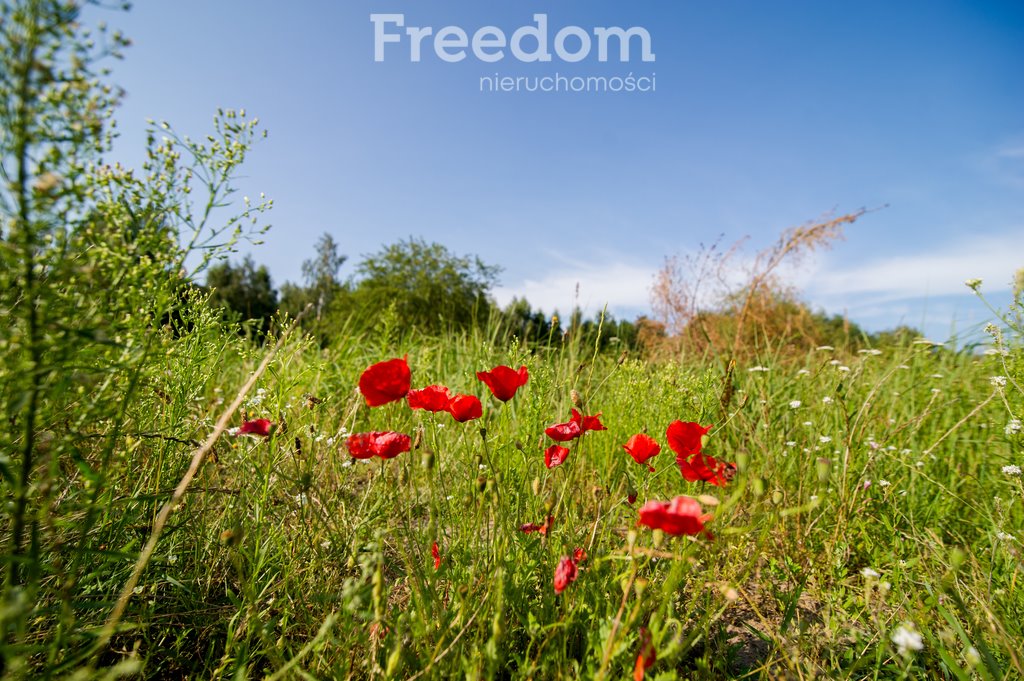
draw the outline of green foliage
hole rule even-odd
[[[428,333],[439,333],[449,330],[466,329],[487,319],[490,310],[487,294],[495,282],[500,268],[484,264],[477,256],[457,256],[440,244],[411,238],[388,246],[377,253],[367,256],[357,267],[359,278],[353,289],[352,303],[363,311],[381,310],[393,304],[403,324],[414,326]]]
[[[277,292],[273,287],[269,271],[264,265],[256,266],[251,256],[247,256],[239,265],[233,265],[227,261],[210,266],[206,274],[206,286],[210,291],[210,303],[233,313],[243,321],[255,320],[258,337],[264,337],[270,329],[272,319],[278,308]]]

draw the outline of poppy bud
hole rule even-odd
[[[524,452],[525,450],[524,446],[522,442],[518,440],[517,439],[514,443],[515,448],[521,452]]]
[[[550,515],[555,504],[554,499],[548,498],[545,502],[545,512]]]
[[[753,478],[751,481],[751,488],[754,495],[758,497],[762,496],[764,493],[764,483],[763,479],[759,478]]]
[[[395,678],[396,673],[400,667],[402,659],[402,643],[399,637],[393,650],[390,654],[387,662],[386,671],[386,678]]]
[[[479,430],[481,438],[486,442],[487,436],[487,430],[485,427],[481,427]]]
[[[738,470],[743,471],[747,469],[749,462],[750,457],[748,451],[740,449],[736,454],[736,458],[735,463]]]
[[[826,458],[818,458],[816,464],[817,479],[822,483],[827,482],[830,476],[831,466],[831,460]]]

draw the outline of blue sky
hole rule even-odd
[[[319,234],[329,230],[349,257],[346,275],[362,256],[409,235],[422,237],[503,267],[498,301],[525,294],[536,307],[566,312],[576,300],[591,313],[607,303],[617,316],[630,318],[647,311],[650,280],[667,255],[691,253],[699,244],[750,236],[749,251],[770,243],[781,230],[832,212],[881,207],[847,229],[847,239],[790,274],[813,306],[849,316],[871,330],[910,322],[939,339],[988,317],[962,283],[968,277],[981,277],[996,303],[1005,303],[1014,269],[1024,266],[1024,9],[1020,2],[866,1],[862,2],[697,0],[457,2],[402,0],[286,3],[254,0],[138,2],[129,14],[91,13],[124,30],[135,42],[113,77],[128,92],[120,113],[116,157],[131,164],[140,160],[146,117],[169,121],[184,134],[203,135],[217,107],[247,108],[270,130],[246,164],[241,190],[274,198],[273,229],[252,255],[269,266],[277,284],[298,279]],[[509,34],[546,13],[550,40],[564,25],[642,27],[651,34],[655,62],[633,61],[522,63],[509,56],[494,65],[470,57],[456,64],[437,59],[427,38],[421,63],[410,62],[407,43],[385,46],[385,61],[375,63],[373,13],[404,13],[406,25],[475,29],[492,24]],[[480,92],[481,76],[542,76],[555,74],[656,77],[656,92]]]

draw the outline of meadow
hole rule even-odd
[[[547,331],[542,340],[509,333],[508,319],[467,313],[461,325],[426,329],[409,319],[423,304],[378,290],[366,291],[358,319],[332,316],[324,296],[345,290],[313,274],[299,318],[279,313],[263,326],[228,316],[198,279],[245,241],[258,242],[268,198],[238,199],[233,184],[260,128],[244,111],[219,111],[209,136],[194,140],[154,121],[143,166],[135,171],[110,161],[111,119],[118,97],[98,66],[126,44],[118,33],[84,28],[66,3],[0,3],[0,215],[0,407],[0,477],[3,514],[0,670],[5,678],[603,679],[840,678],[1012,679],[1024,677],[1022,567],[1024,481],[1024,275],[1019,273],[1010,310],[996,311],[980,345],[947,344],[902,333],[826,345],[752,315],[776,257],[742,301],[740,318],[715,313],[728,342],[699,351],[665,344],[658,353],[617,335],[622,324],[525,318]],[[471,309],[494,272],[478,262],[448,269]],[[441,287],[430,304],[464,311]],[[337,271],[337,254],[326,251],[324,271]],[[795,231],[795,243],[816,243],[814,233]],[[443,260],[447,251],[409,242]],[[312,319],[330,333],[309,333]]]

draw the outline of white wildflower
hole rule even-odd
[[[819,346],[815,349],[818,351],[834,351],[834,347],[833,346],[825,345],[821,345],[823,346]]]
[[[1001,541],[1015,541],[1015,537],[1011,534],[1007,533],[1003,531],[998,531],[996,534],[996,538]]]
[[[785,444],[786,447],[792,447],[796,446],[797,443],[794,441],[789,441],[785,442]]]
[[[822,403],[825,404],[832,404],[834,400],[831,396],[824,396],[822,399]]]
[[[826,435],[822,435],[820,437],[819,435],[819,440],[823,445],[832,441],[831,437]]]
[[[884,479],[880,479],[878,482],[879,486],[883,487],[887,487],[891,485],[892,484],[888,481]]]
[[[810,373],[811,372],[807,369],[800,369],[797,373],[798,376],[805,375],[809,375]]]
[[[748,373],[766,372],[770,371],[770,367],[760,366],[756,366],[748,368]]]
[[[837,367],[838,371],[845,373],[851,371],[850,367],[844,365]]]
[[[829,362],[829,364],[833,366],[837,366],[841,364],[840,360],[836,359],[834,359]]]
[[[864,567],[860,572],[861,575],[866,578],[877,578],[881,575],[877,571],[869,567]]]
[[[972,278],[965,280],[964,285],[976,292],[981,285],[983,280],[976,278]]]
[[[1010,435],[1019,433],[1022,429],[1022,424],[1021,420],[1016,418],[1012,418],[1007,424],[1004,430],[1006,435]]]
[[[1000,376],[994,376],[990,377],[989,381],[992,386],[998,388],[1004,388],[1007,384],[1007,380],[1006,376]]]
[[[896,646],[901,655],[906,655],[913,651],[918,651],[923,649],[923,639],[912,623],[905,623],[892,632],[891,639]]]
[[[1022,470],[1019,465],[1013,464],[1002,466],[1002,472],[1007,475],[1014,476],[1021,476]]]
[[[871,349],[862,349],[858,351],[860,355],[861,354],[871,356],[877,356],[882,354],[882,350],[875,349]]]
[[[794,400],[789,403],[790,408],[795,409],[801,407],[802,403],[800,400]]]

